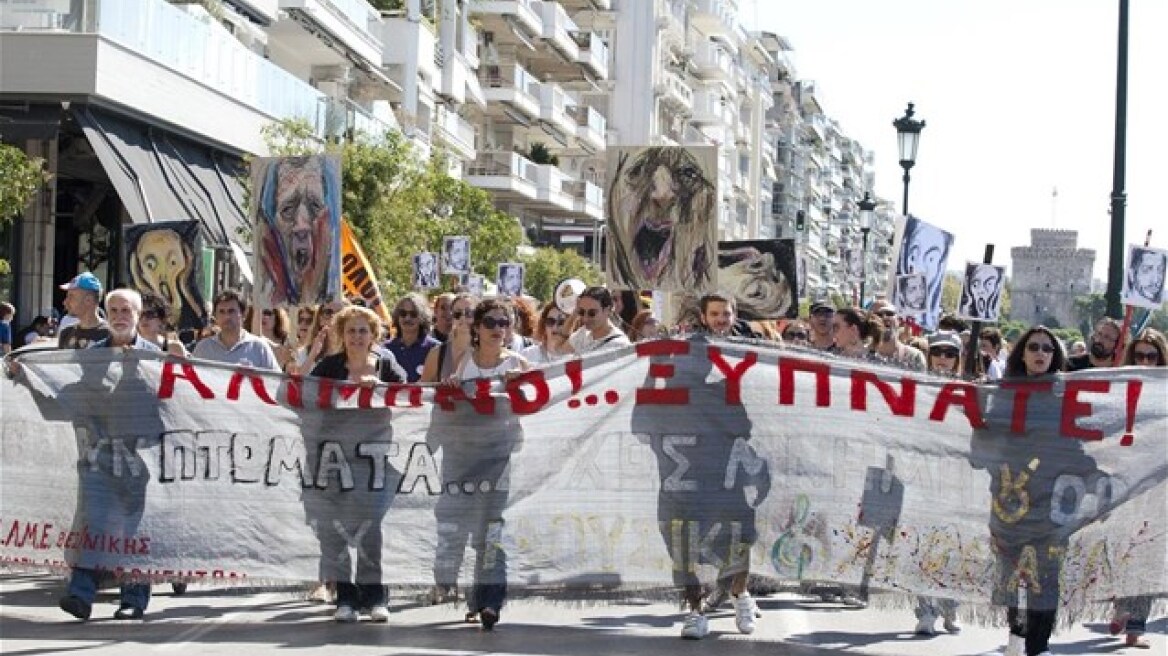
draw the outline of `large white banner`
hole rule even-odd
[[[469,580],[478,555],[481,578],[516,588],[624,592],[713,579],[748,566],[754,574],[781,580],[811,579],[981,603],[1002,602],[1028,580],[1030,608],[1059,603],[1070,618],[1091,603],[1165,591],[1168,369],[1135,368],[1096,371],[984,387],[765,345],[695,340],[644,343],[527,374],[519,380],[469,382],[463,390],[400,385],[362,389],[329,381],[301,380],[118,350],[43,352],[22,357],[18,379],[0,381],[0,557],[9,566],[64,568],[72,564],[163,579],[318,580],[347,575],[349,560],[368,563],[388,583],[403,588]]]

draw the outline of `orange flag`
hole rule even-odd
[[[347,220],[342,220],[341,225],[341,263],[343,292],[346,298],[358,297],[364,300],[366,306],[376,312],[387,325],[391,323],[391,317],[384,303],[372,268],[355,237]]]

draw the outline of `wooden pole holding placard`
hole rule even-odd
[[[972,379],[978,376],[978,367],[976,366],[980,359],[980,334],[982,327],[982,321],[974,321],[971,327],[969,340],[965,347],[964,364],[964,376],[968,379]],[[991,264],[993,258],[994,244],[986,244],[983,259],[983,264]]]

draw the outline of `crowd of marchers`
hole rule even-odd
[[[995,327],[984,327],[975,336],[963,321],[946,315],[932,333],[905,322],[895,306],[879,298],[866,309],[813,301],[805,318],[745,322],[736,315],[734,298],[716,292],[700,298],[698,325],[666,326],[641,294],[590,286],[568,301],[540,303],[526,296],[479,298],[468,293],[406,294],[393,301],[389,323],[359,301],[336,301],[319,305],[261,310],[256,318],[243,293],[226,289],[212,300],[211,325],[186,344],[167,323],[171,310],[161,297],[121,288],[104,294],[100,280],[85,272],[64,285],[67,315],[58,325],[42,317],[17,332],[9,325],[16,308],[0,302],[0,353],[50,346],[67,349],[117,347],[146,349],[255,369],[331,378],[361,384],[399,382],[453,385],[479,378],[506,378],[535,367],[638,341],[695,334],[756,339],[978,382],[1020,379],[1097,367],[1130,366],[1162,367],[1168,363],[1168,344],[1160,332],[1147,328],[1121,346],[1121,324],[1110,318],[1099,321],[1087,341],[1068,346],[1044,325],[1032,326],[1010,345]],[[748,571],[737,571],[708,590],[700,586],[682,587],[688,610],[680,626],[683,638],[699,639],[709,634],[708,613],[732,598],[738,631],[751,633],[761,615],[747,587]],[[335,604],[335,620],[354,623],[364,611],[373,622],[389,621],[387,589],[364,574],[349,571],[319,582],[311,597]],[[1027,608],[1007,599],[1008,654],[1047,655],[1057,611],[1051,607]],[[467,621],[489,631],[500,619],[506,587],[479,580],[479,562],[468,595]],[[1110,629],[1131,647],[1147,647],[1143,634],[1153,598],[1118,599]],[[59,607],[76,618],[88,619],[99,582],[97,571],[74,567]],[[951,600],[920,597],[916,609],[916,634],[935,635],[938,620],[946,632],[958,632],[957,604]],[[142,619],[151,595],[149,584],[123,583],[116,619]],[[866,591],[848,587],[819,586],[816,594],[849,606],[866,606]],[[439,576],[435,566],[434,603],[458,599],[457,580]],[[1040,574],[1057,589],[1061,560]],[[1009,544],[1009,535],[993,535],[995,550]],[[19,361],[9,357],[8,373],[18,375]],[[472,548],[479,552],[486,546],[476,537]]]

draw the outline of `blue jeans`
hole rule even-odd
[[[99,574],[96,570],[73,567],[67,588],[67,594],[77,597],[91,605],[95,599],[99,583]],[[146,583],[127,583],[121,585],[120,590],[121,605],[131,607],[145,611],[149,602],[151,594],[151,585]]]

